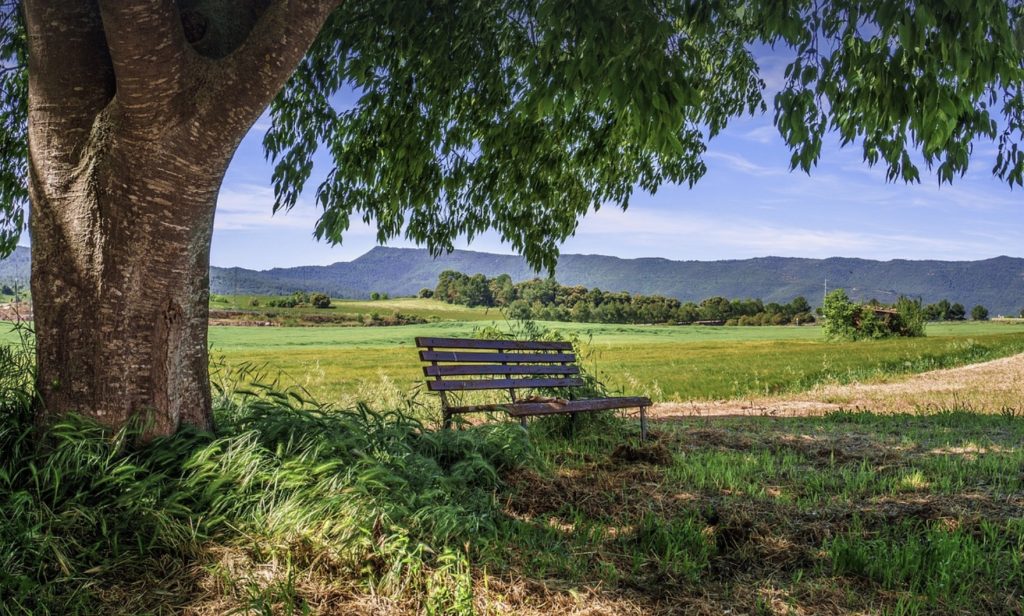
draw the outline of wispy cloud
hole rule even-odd
[[[215,218],[215,231],[245,231],[265,229],[273,225],[295,228],[301,226],[312,230],[319,214],[309,203],[301,201],[289,212],[273,213],[274,196],[271,187],[254,184],[233,184],[222,189],[219,196]]]
[[[579,237],[598,236],[615,237],[644,250],[647,255],[656,255],[679,259],[700,259],[741,258],[770,255],[821,258],[833,256],[864,256],[882,259],[904,258],[919,259],[974,259],[994,256],[991,238],[963,235],[953,238],[932,236],[928,234],[877,232],[839,228],[831,229],[792,225],[782,225],[754,218],[739,218],[731,216],[710,216],[688,212],[621,211],[615,208],[605,208],[585,219],[581,227]],[[573,242],[566,248],[571,249],[582,242]]]
[[[768,144],[782,141],[777,128],[773,125],[769,124],[768,125],[757,127],[741,135],[741,137],[747,140],[763,144]]]
[[[706,158],[723,161],[729,167],[734,170],[745,174],[759,177],[780,176],[787,175],[788,171],[784,168],[774,167],[758,164],[739,154],[731,154],[715,151],[710,151],[704,155]]]

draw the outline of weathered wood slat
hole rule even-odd
[[[573,349],[571,343],[560,341],[524,341],[446,338],[416,337],[416,347],[434,348],[519,350],[544,350],[565,351]]]
[[[496,353],[453,351],[420,351],[420,357],[422,361],[440,362],[491,363],[499,364],[503,363],[522,364],[545,363],[570,363],[575,361],[575,355],[571,353]]]
[[[514,417],[608,410],[627,408],[649,407],[652,401],[648,398],[640,397],[612,397],[614,398],[567,401],[563,403],[557,402],[524,402],[500,404],[491,404],[450,407],[446,412],[453,414],[500,411],[505,412]]]
[[[583,385],[583,380],[578,378],[526,378],[522,379],[489,379],[467,380],[427,381],[428,389],[432,391],[460,391],[498,389],[511,389],[557,387],[577,387]]]
[[[562,374],[567,375],[579,373],[579,368],[574,365],[536,365],[528,364],[506,365],[439,365],[425,366],[423,370],[425,375],[433,377],[444,376],[479,375],[541,375]]]
[[[610,410],[624,408],[647,407],[651,405],[650,399],[643,397],[615,397],[611,398],[579,400],[562,402],[525,402],[509,405],[508,412],[510,416],[516,417],[552,414]]]

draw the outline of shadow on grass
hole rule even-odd
[[[577,425],[569,439],[562,419],[532,423],[529,435],[514,424],[493,424],[436,433],[403,413],[377,413],[366,407],[333,409],[256,380],[221,394],[215,433],[188,432],[139,446],[137,426],[113,433],[74,417],[41,432],[11,405],[0,421],[0,613],[536,613],[720,613],[726,609],[757,613],[865,611],[955,613],[973,609],[1007,613],[1023,595],[1022,420],[961,414],[925,416],[834,415],[812,420],[745,420],[663,424],[657,442],[643,447],[631,441],[636,425],[602,415]],[[944,451],[972,447],[973,457]]]

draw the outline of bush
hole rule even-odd
[[[321,293],[315,293],[310,296],[310,302],[313,307],[319,309],[326,309],[331,307],[331,298],[327,294]]]
[[[895,305],[899,318],[899,322],[894,332],[897,335],[911,337],[920,337],[925,335],[925,326],[927,319],[924,309],[920,300],[913,300],[902,295],[897,301]]]
[[[423,288],[418,292],[417,297],[422,298],[432,298],[434,295],[434,290],[427,288]]]
[[[835,339],[844,339],[851,340],[859,337],[858,326],[858,309],[850,300],[844,289],[839,288],[827,294],[822,307],[822,314],[824,318],[823,331],[828,338]]]
[[[837,289],[826,296],[822,310],[825,321],[823,327],[826,336],[832,339],[854,340],[867,339],[878,339],[894,336],[923,336],[926,317],[920,301],[901,296],[893,307],[888,308],[879,304],[857,305],[850,300],[844,289]]]
[[[373,301],[377,301],[381,299],[381,295],[380,293],[375,291],[370,293],[370,299]]]
[[[971,319],[977,321],[981,321],[988,320],[989,316],[989,312],[988,309],[981,305],[977,305],[972,308],[971,313]]]

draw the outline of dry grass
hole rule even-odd
[[[663,419],[692,416],[774,416],[778,417],[819,416],[829,412],[846,409],[868,409],[874,412],[891,413],[961,409],[982,412],[1024,412],[1024,353],[960,367],[932,371],[910,376],[892,377],[884,382],[820,385],[802,393],[730,400],[656,404],[652,411],[652,417]]]

